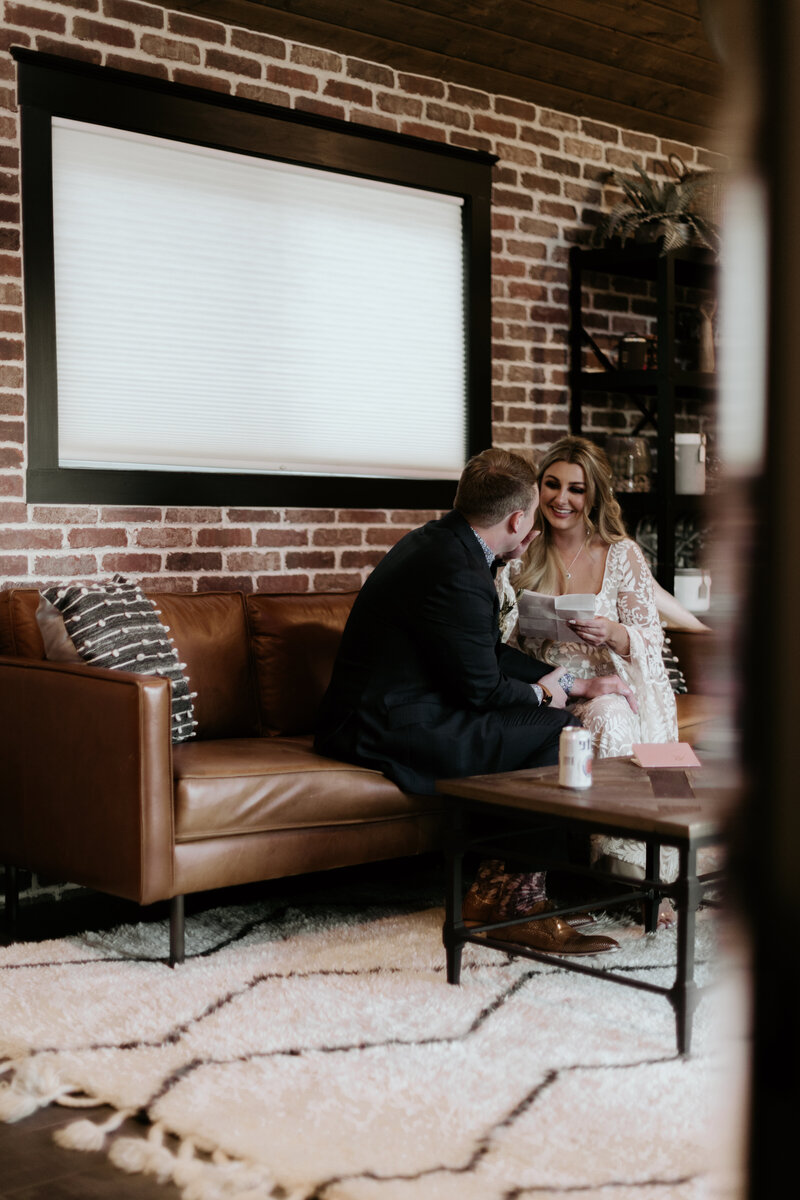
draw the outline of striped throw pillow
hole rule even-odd
[[[118,574],[111,581],[50,587],[42,590],[41,595],[61,613],[68,636],[82,660],[92,665],[169,678],[171,685],[172,723],[172,741],[177,744],[195,736],[193,694],[169,632],[169,628],[162,624],[157,610],[138,585]]]

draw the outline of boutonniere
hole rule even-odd
[[[513,616],[516,611],[516,605],[515,600],[506,594],[501,600],[499,614],[499,624],[501,632],[504,638],[510,633],[513,625]]]

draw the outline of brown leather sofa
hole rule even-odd
[[[7,916],[17,910],[17,871],[22,867],[144,904],[171,900],[170,962],[183,960],[183,897],[188,893],[425,852],[440,845],[443,802],[405,794],[380,773],[317,756],[311,748],[314,715],[328,680],[340,635],[356,594],[289,595],[225,593],[159,593],[153,597],[175,641],[194,690],[197,738],[172,746],[168,680],[87,666],[46,661],[36,618],[37,590],[0,591],[0,860],[6,867]],[[693,694],[677,696],[681,740],[694,742],[714,711],[713,699],[694,691],[707,635],[670,631],[669,635]]]
[[[14,917],[18,897],[16,881],[19,867],[145,904],[171,900],[170,962],[183,961],[183,897],[188,893],[425,852],[440,845],[442,800],[408,795],[376,771],[319,757],[311,749],[313,721],[355,593],[307,595],[216,593],[152,595],[178,649],[196,695],[197,738],[171,745],[169,681],[79,664],[47,662],[35,615],[39,593],[23,588],[0,593],[0,860],[6,867],[8,917]]]
[[[703,737],[725,714],[725,705],[713,686],[715,671],[713,657],[718,648],[718,640],[711,631],[703,632],[691,630],[669,628],[664,631],[670,647],[676,657],[688,689],[687,693],[676,695],[679,740],[695,746],[702,745]]]

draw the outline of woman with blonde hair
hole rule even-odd
[[[597,757],[631,754],[632,744],[678,741],[676,703],[662,658],[663,634],[655,599],[654,580],[640,547],[627,536],[618,501],[614,498],[611,469],[603,451],[586,439],[570,435],[556,442],[539,462],[539,505],[535,522],[540,534],[531,542],[519,569],[504,581],[500,607],[505,612],[504,634],[527,653],[581,678],[616,674],[631,687],[636,703],[633,708],[622,695],[607,695],[571,702],[569,707],[591,733]],[[516,595],[524,589],[555,595],[592,593],[597,598],[593,617],[572,623],[576,640],[564,643],[523,637],[516,629]],[[601,852],[639,867],[644,863],[643,844],[615,838],[593,838],[593,858]]]

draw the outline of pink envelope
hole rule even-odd
[[[644,768],[657,768],[674,767],[679,768],[698,767],[702,765],[690,745],[682,742],[673,743],[637,744],[632,745],[633,760],[636,764]]]

